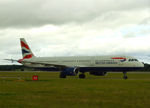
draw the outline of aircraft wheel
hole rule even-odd
[[[65,75],[62,71],[60,74],[60,78],[66,78],[66,73]]]
[[[124,74],[123,79],[128,79],[127,74],[127,72],[123,72],[123,76]]]
[[[24,71],[24,68],[21,68],[21,71]]]
[[[80,78],[84,79],[85,78],[85,74],[80,74],[79,77]]]
[[[128,79],[128,77],[126,76],[124,76],[123,79]]]

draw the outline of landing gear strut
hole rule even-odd
[[[79,78],[85,79],[83,78],[85,78],[85,74],[83,73],[81,74],[79,74]]]
[[[123,79],[128,79],[127,74],[127,72],[123,72],[123,76],[124,74]]]

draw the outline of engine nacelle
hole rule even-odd
[[[62,73],[68,76],[76,76],[78,74],[79,70],[78,68],[70,67],[72,68],[67,68],[62,71]]]
[[[97,76],[104,76],[108,73],[107,72],[103,72],[91,71],[90,74]]]

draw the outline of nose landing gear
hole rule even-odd
[[[127,74],[127,72],[123,72],[123,79],[128,79]]]

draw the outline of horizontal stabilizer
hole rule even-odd
[[[13,62],[17,62],[19,60],[9,59],[5,59],[3,60],[11,61],[13,64]]]

